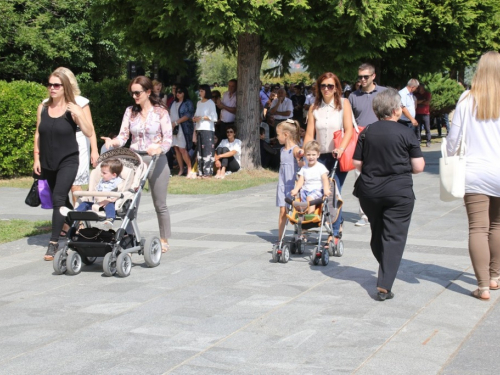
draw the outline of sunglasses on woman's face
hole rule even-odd
[[[327,89],[331,91],[335,88],[335,85],[333,84],[321,84],[320,86],[321,90],[325,90]]]
[[[55,90],[59,90],[62,86],[62,84],[58,83],[48,83],[47,86],[48,89],[54,88]]]
[[[235,132],[231,130],[229,130],[225,132],[228,134],[232,134]]]
[[[145,91],[132,91],[134,92],[130,92],[130,95],[133,97],[138,97]]]
[[[181,91],[177,91],[176,94],[183,94],[183,92]]]

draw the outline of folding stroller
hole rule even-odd
[[[118,229],[102,230],[91,225],[106,220],[105,216],[98,211],[98,206],[94,205],[92,211],[79,212],[75,211],[68,211],[67,218],[71,226],[68,232],[66,242],[63,248],[56,253],[53,262],[53,267],[56,274],[61,274],[65,273],[75,275],[81,272],[82,263],[88,265],[93,264],[97,257],[104,257],[103,264],[103,271],[106,276],[112,276],[116,273],[123,278],[129,276],[132,266],[131,253],[137,253],[143,255],[146,263],[149,267],[159,266],[162,252],[161,242],[158,237],[143,238],[140,233],[137,222],[137,209],[138,199],[145,184],[149,171],[154,168],[157,156],[153,156],[152,160],[147,167],[139,155],[130,149],[118,148],[102,154],[98,160],[98,166],[91,172],[89,186],[91,191],[97,184],[101,175],[100,166],[103,160],[112,158],[120,160],[124,166],[120,176],[123,180],[116,192],[108,192],[86,191],[75,192],[74,195],[80,197],[80,201],[89,201],[96,197],[104,197],[117,198],[115,203],[116,213],[116,221],[121,220],[121,224]]]
[[[306,245],[317,245],[313,251],[311,260],[314,265],[318,265],[320,260],[325,267],[329,262],[329,257],[334,256],[341,257],[344,251],[344,247],[341,237],[343,232],[339,232],[337,243],[334,238],[329,242],[328,251],[324,251],[322,247],[322,241],[323,229],[325,229],[328,235],[333,237],[332,223],[336,221],[343,203],[335,182],[334,173],[337,165],[337,161],[329,177],[331,196],[326,198],[321,198],[308,202],[301,202],[299,198],[293,199],[287,197],[285,200],[288,205],[287,226],[290,221],[294,226],[294,234],[292,238],[285,242],[285,230],[278,244],[274,245],[272,251],[272,257],[275,262],[287,263],[291,254],[299,253],[303,254]],[[309,206],[316,206],[314,213],[310,214],[307,213]],[[317,232],[319,228],[319,233],[316,239],[310,235]]]

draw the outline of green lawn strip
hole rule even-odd
[[[51,221],[32,221],[16,219],[11,220],[0,220],[0,244],[14,241],[22,238],[51,232]]]
[[[179,177],[175,175],[170,179],[169,186],[169,194],[197,195],[202,194],[221,194],[233,191],[240,190],[273,182],[277,182],[278,178],[278,172],[263,169],[249,171],[245,170],[226,176],[222,181],[214,178],[206,179],[197,179],[193,180],[183,177]],[[0,188],[4,187],[15,188],[22,188],[29,189],[34,181],[31,177],[20,177],[22,178],[4,179],[0,179]],[[83,190],[87,190],[87,186],[82,186]],[[148,184],[146,184],[145,190],[148,191]]]

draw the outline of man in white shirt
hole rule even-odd
[[[226,137],[226,130],[228,125],[234,124],[236,111],[237,99],[236,93],[237,87],[237,79],[233,79],[228,82],[228,90],[223,94],[222,99],[217,100],[216,106],[221,109],[220,118],[221,122],[217,124],[216,129],[216,135],[219,142]]]
[[[276,122],[279,123],[283,121],[292,117],[293,113],[293,104],[291,100],[286,97],[286,91],[282,88],[278,90],[277,97],[271,104],[270,112],[274,117]]]
[[[407,125],[409,128],[418,127],[419,125],[415,118],[416,112],[416,98],[413,93],[418,89],[419,83],[417,79],[412,78],[408,82],[406,87],[399,91],[403,108],[402,109],[403,113],[399,121],[402,124]]]

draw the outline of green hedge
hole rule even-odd
[[[8,177],[24,175],[30,175],[32,170],[33,158],[33,145],[34,135],[36,128],[36,117],[37,107],[46,96],[47,90],[43,85],[37,83],[21,81],[15,81],[8,83],[0,80],[0,177]]]
[[[125,110],[129,106],[135,103],[127,91],[129,80],[125,79],[106,79],[101,82],[88,82],[80,84],[82,95],[90,100],[89,104],[96,133],[99,144],[101,146],[100,136],[106,136],[111,132],[118,133],[119,131]]]
[[[454,80],[444,76],[441,74],[437,73],[435,74],[426,74],[420,77],[420,81],[426,85],[426,89],[432,94],[430,109],[432,117],[438,116],[444,113],[448,113],[455,108],[457,102],[464,90],[465,89]]]

